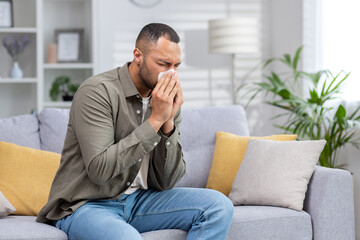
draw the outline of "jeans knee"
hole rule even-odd
[[[222,209],[222,211],[225,217],[227,217],[229,221],[231,221],[234,213],[234,206],[232,202],[229,198],[224,195],[223,195],[221,203]]]
[[[224,221],[231,223],[232,218],[234,213],[234,207],[232,201],[227,197],[223,194],[217,191],[213,190],[213,202],[212,207],[215,214]]]

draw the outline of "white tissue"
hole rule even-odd
[[[161,71],[158,75],[158,82],[160,80],[165,73],[170,72],[174,73],[175,72],[174,69],[169,69],[169,70],[162,72]]]

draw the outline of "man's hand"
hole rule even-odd
[[[161,78],[156,86],[152,92],[151,104],[152,108],[152,113],[149,119],[149,122],[156,131],[157,131],[163,126],[165,122],[169,121],[171,117],[173,119],[176,114],[175,109],[179,110],[182,102],[176,98],[179,98],[178,92],[180,88],[178,77],[172,73],[168,72]],[[163,131],[168,129],[168,124],[166,124],[165,129],[162,129]],[[173,129],[173,124],[172,128],[169,131]],[[172,119],[172,125],[173,121]]]
[[[178,79],[178,75],[176,72],[174,77],[178,83],[178,90],[174,98],[173,102],[172,111],[169,118],[163,125],[161,128],[162,132],[166,135],[169,136],[171,133],[174,127],[174,119],[176,114],[179,110],[184,101],[184,99],[180,82]]]

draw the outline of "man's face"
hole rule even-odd
[[[181,50],[179,44],[170,41],[162,37],[160,37],[156,45],[153,46],[144,56],[143,60],[140,64],[140,75],[144,83],[147,88],[152,89],[156,86],[157,82],[158,74],[161,72],[166,71],[172,68],[176,71],[181,63]]]

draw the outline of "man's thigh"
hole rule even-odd
[[[216,211],[216,207],[225,205],[232,207],[231,201],[221,193],[217,191],[209,189],[193,188],[174,188],[169,190],[161,191],[151,189],[144,191],[137,197],[129,223],[141,233],[149,231],[164,229],[181,229],[187,231],[191,228],[192,224],[197,220],[204,217],[204,213],[207,212]]]
[[[115,240],[142,239],[138,231],[125,221],[123,218],[122,204],[116,201],[99,201],[95,202],[90,202],[82,206],[72,214],[60,220],[56,224],[56,226],[65,232],[70,240],[80,239],[81,240],[99,240],[97,239]]]

